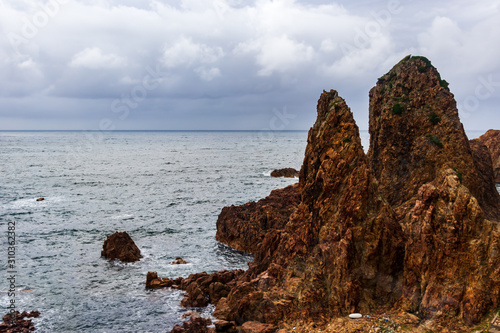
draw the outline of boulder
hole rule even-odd
[[[184,259],[180,257],[176,257],[176,259],[170,263],[173,265],[186,264],[190,262],[184,260]]]
[[[132,262],[139,261],[142,256],[139,249],[134,242],[127,232],[116,232],[109,236],[108,236],[103,245],[103,249],[100,255],[111,260],[117,259],[123,262]]]
[[[299,171],[293,168],[284,168],[282,169],[277,169],[272,171],[270,175],[272,176],[270,177],[277,177],[294,178],[299,177]]]

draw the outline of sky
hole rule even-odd
[[[462,122],[467,130],[500,129],[500,0],[345,1],[301,0],[186,0],[176,1],[58,0],[42,1],[20,0],[0,0],[0,130],[308,130],[316,120],[316,103],[323,90],[336,89],[350,107],[361,131],[368,129],[368,93],[378,79],[408,54],[427,56],[449,84],[457,102]]]

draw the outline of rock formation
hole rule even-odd
[[[139,249],[134,242],[127,232],[115,232],[115,233],[107,237],[103,245],[103,249],[100,255],[111,260],[117,259],[123,262],[132,262],[139,261],[142,256]]]
[[[493,184],[484,182],[476,167],[468,140],[458,116],[458,112],[453,94],[449,91],[446,81],[442,80],[436,69],[427,58],[408,56],[378,80],[377,84],[370,92],[370,111],[369,116],[370,148],[368,154],[371,168],[380,184],[380,191],[392,206],[396,207],[416,196],[421,185],[432,181],[438,177],[442,169],[449,168],[454,169],[464,185],[468,188],[484,210],[488,213],[498,209],[498,194]]]
[[[334,91],[322,93],[318,105],[318,119],[309,133],[304,162],[300,174],[300,189],[302,201],[283,231],[268,232],[250,268],[246,273],[247,281],[238,284],[217,308],[216,315],[240,325],[247,321],[256,321],[276,325],[280,320],[339,315],[346,315],[351,311],[368,311],[380,305],[396,301],[400,294],[403,255],[403,233],[390,207],[377,193],[376,180],[372,177],[362,148],[358,130],[351,113],[344,100]]]
[[[28,313],[24,311],[21,314],[18,310],[13,313],[8,313],[3,317],[3,321],[0,325],[0,332],[5,333],[26,333],[30,332],[35,331],[35,327],[31,319],[26,318],[36,318],[40,316],[40,312],[36,311],[32,311]]]
[[[237,250],[250,253],[256,253],[261,244],[266,233],[270,230],[282,230],[287,222],[290,216],[295,210],[300,202],[300,195],[297,183],[282,189],[275,190],[267,197],[256,202],[252,202],[239,206],[224,207],[218,217],[216,239],[221,242],[226,244]]]
[[[221,298],[226,297],[234,286],[236,279],[244,272],[241,270],[236,270],[232,271],[220,271],[212,274],[202,273],[192,274],[187,278],[182,278],[172,279],[159,277],[156,272],[148,272],[146,280],[146,288],[155,289],[169,287],[187,291],[185,298],[182,300],[181,305],[187,307],[202,307],[208,305],[209,303],[216,304]]]
[[[468,324],[477,323],[499,300],[499,284],[500,261],[498,223],[489,221],[485,218],[499,220],[500,197],[494,186],[491,171],[491,163],[480,164],[470,145],[459,119],[455,100],[437,71],[425,57],[407,57],[382,77],[370,93],[370,148],[368,154],[371,167],[379,182],[379,189],[396,211],[406,237],[404,269],[403,297],[399,304],[407,311],[417,311],[424,316],[437,316],[444,313],[458,315]]]
[[[490,154],[494,172],[494,180],[496,183],[500,183],[500,130],[495,130],[491,129],[483,135],[477,139],[471,140],[471,143],[484,145],[488,150]]]
[[[215,329],[212,327],[210,328],[206,326],[212,325],[211,319],[203,318],[199,316],[191,316],[188,321],[184,321],[183,325],[175,325],[171,332],[172,333],[215,333]]]
[[[209,291],[215,278],[203,273],[184,279],[159,279],[155,273],[148,273],[147,283],[152,287],[179,287],[189,292],[182,304],[189,305],[211,302],[216,305],[215,315],[221,330],[234,331],[250,327],[258,332],[286,329],[289,322],[308,328],[334,323],[333,318],[354,312],[379,314],[391,310],[414,325],[430,321],[439,330],[440,325],[457,327],[478,323],[490,310],[497,310],[500,302],[500,197],[494,186],[491,162],[482,143],[469,143],[459,119],[455,101],[444,80],[426,58],[408,56],[382,77],[370,92],[370,150],[366,156],[362,149],[358,128],[346,103],[335,91],[323,92],[318,102],[316,124],[309,130],[307,147],[296,190],[300,199],[285,215],[284,189],[261,201],[223,210],[218,222],[218,239],[238,248],[253,252],[255,256],[247,271],[239,272],[217,287],[222,292],[213,298]],[[280,216],[270,228],[267,216]],[[252,240],[260,245],[253,248],[248,247]],[[269,206],[262,201],[275,197]]]
[[[176,259],[170,263],[173,265],[178,265],[185,264],[189,263],[189,262],[185,260],[181,257],[176,257]]]
[[[299,172],[293,168],[284,168],[282,169],[277,169],[272,171],[270,175],[272,176],[270,177],[281,177],[292,178],[299,177]]]

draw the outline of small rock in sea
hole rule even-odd
[[[37,199],[35,200],[37,201],[41,201],[46,200],[42,197],[41,197]]]
[[[40,312],[36,311],[32,311],[28,313],[29,312],[23,311],[21,314],[18,310],[13,313],[8,313],[3,317],[3,321],[0,325],[0,332],[7,332],[5,333],[14,332],[30,332],[36,329],[33,323],[29,318],[36,318],[40,316]]]
[[[363,317],[363,315],[359,313],[353,313],[349,315],[349,318],[354,319],[359,319]]]
[[[299,173],[296,169],[292,168],[286,168],[282,169],[277,169],[271,172],[271,177],[283,177],[290,178],[299,177]]]
[[[190,263],[189,262],[184,260],[184,259],[180,257],[176,257],[176,259],[170,263],[173,265],[184,264]]]
[[[112,260],[117,259],[121,260],[123,262],[134,262],[139,260],[142,256],[139,249],[134,242],[130,236],[127,232],[115,232],[115,233],[107,237],[103,245],[103,249],[101,253],[102,256]]]

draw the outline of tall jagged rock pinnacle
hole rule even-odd
[[[318,118],[308,135],[308,143],[300,176],[301,203],[290,219],[283,232],[268,233],[248,273],[248,282],[233,290],[216,313],[239,323],[251,320],[274,323],[285,318],[296,319],[305,316],[326,316],[346,314],[352,311],[368,311],[382,304],[393,303],[400,297],[403,255],[403,234],[391,208],[378,194],[376,181],[369,171],[367,160],[362,149],[358,128],[345,101],[333,90],[322,94],[318,102]]]
[[[474,155],[459,119],[455,100],[437,71],[425,57],[409,57],[404,59],[380,79],[376,86],[370,91],[370,149],[368,154],[370,165],[379,181],[380,190],[396,211],[407,239],[405,249],[403,297],[399,305],[408,311],[416,311],[427,317],[457,314],[469,324],[479,321],[490,309],[498,304],[500,284],[500,256],[499,223],[488,219],[499,220],[498,208],[500,204],[499,196],[494,186],[491,167],[491,162],[480,165]]]
[[[426,58],[408,56],[379,79],[376,86],[370,91],[370,114],[369,118],[370,146],[368,154],[370,165],[380,184],[380,190],[393,207],[397,207],[415,196],[422,184],[432,181],[438,176],[442,169],[450,168],[454,170],[463,183],[469,190],[489,216],[499,208],[499,197],[493,183],[485,183],[476,167],[468,140],[459,118],[454,96],[449,90],[447,81],[442,80],[437,70]]]

